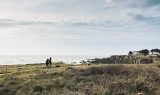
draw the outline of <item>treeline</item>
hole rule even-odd
[[[144,50],[136,51],[129,51],[128,55],[137,55],[141,54],[142,55],[146,55],[144,56],[151,54],[149,53],[154,54],[160,54],[160,49],[152,49],[150,50],[146,49],[142,49]]]

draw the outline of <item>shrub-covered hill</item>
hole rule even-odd
[[[0,77],[0,95],[136,95],[139,93],[145,93],[145,95],[160,95],[160,66],[156,65],[96,65],[86,66],[80,65],[78,66],[63,66],[63,67],[47,69],[41,66],[39,66],[36,68],[31,68],[32,66],[29,67],[32,69],[26,69],[28,70],[23,69],[20,71],[14,71],[13,73],[1,74]]]

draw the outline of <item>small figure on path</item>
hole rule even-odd
[[[50,56],[49,60],[49,64],[51,68],[52,62],[52,58]]]
[[[49,59],[47,59],[46,62],[46,68],[49,68],[49,65],[48,67],[49,63]]]

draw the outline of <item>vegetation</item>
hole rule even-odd
[[[145,56],[149,54],[149,50],[147,49],[143,49],[145,50],[140,50],[139,53],[140,54],[146,55]]]
[[[153,49],[149,52],[152,52],[152,54],[160,54],[160,49]]]
[[[133,52],[131,51],[129,51],[128,55],[133,55]]]
[[[139,54],[146,55],[144,56],[148,55],[151,51],[151,54],[160,54],[160,49],[152,49],[149,51],[148,49],[144,49],[139,51],[133,51],[136,52]],[[133,52],[131,51],[129,51],[128,55],[133,55]]]
[[[130,51],[129,50],[128,55],[113,55],[109,57],[105,58],[98,58],[92,59],[88,59],[88,61],[83,61],[80,63],[84,64],[88,63],[99,64],[148,64],[160,62],[160,56],[159,49],[153,49],[149,52],[149,50],[147,49],[142,49],[144,50],[136,51]],[[151,51],[152,53],[151,55],[150,53]]]
[[[137,95],[138,92],[146,93],[149,95],[160,95],[160,65],[155,64],[145,65],[140,64],[134,65],[136,64],[124,65],[107,65],[103,64],[95,65],[93,64],[89,66],[87,65],[78,65],[74,66],[66,65],[62,63],[57,63],[55,63],[51,69],[46,69],[44,64],[30,65],[8,66],[0,66],[0,95]],[[57,64],[61,66],[60,67],[56,67]],[[8,68],[8,71],[6,71],[6,68]]]

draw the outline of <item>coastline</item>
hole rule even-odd
[[[59,61],[66,63],[66,64],[70,64],[74,62],[75,63],[79,64],[80,62],[80,61],[89,59],[98,58],[102,58],[107,56],[103,55],[96,55],[98,56],[92,55],[59,55],[61,56],[57,55],[22,55],[24,56],[18,55],[8,55],[2,56],[1,54],[0,59],[0,65],[8,65],[12,64],[10,65],[17,64],[15,65],[20,64],[32,64],[45,63],[46,59],[49,59],[47,58],[52,57],[52,61],[55,62],[61,62]]]

